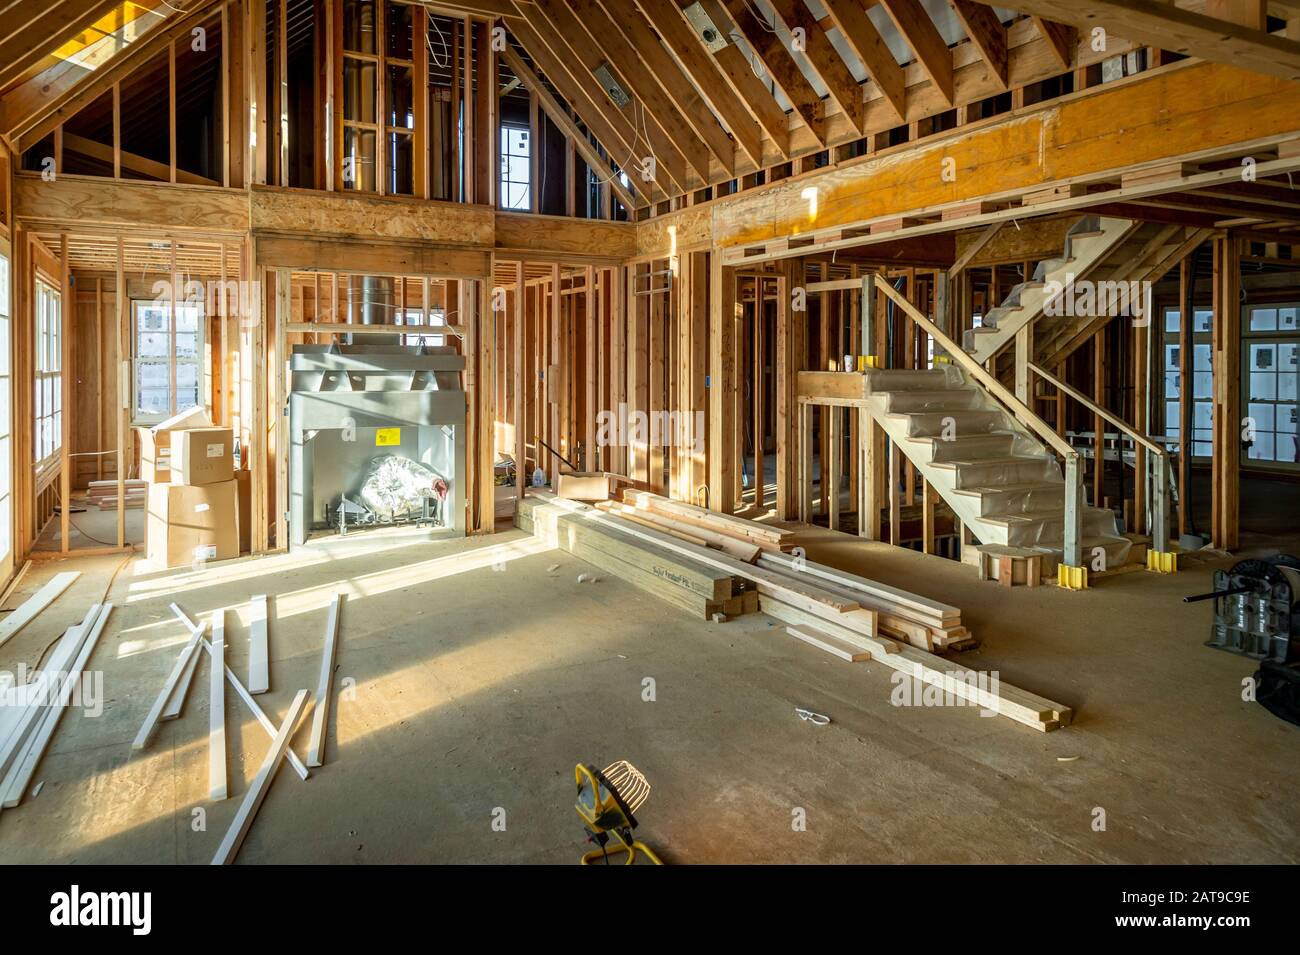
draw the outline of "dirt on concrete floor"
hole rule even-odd
[[[793,639],[778,622],[759,614],[722,624],[692,620],[618,579],[514,531],[483,539],[428,544],[412,534],[364,535],[299,553],[154,574],[132,560],[108,588],[117,609],[90,663],[105,679],[103,715],[68,712],[35,779],[45,783],[36,797],[0,814],[0,862],[208,863],[270,741],[228,688],[230,799],[207,800],[207,665],[202,661],[181,719],[162,725],[151,747],[133,755],[130,745],[187,636],[167,607],[174,600],[195,618],[225,607],[229,664],[247,675],[248,596],[271,594],[272,688],[259,702],[277,724],[298,688],[316,688],[327,604],[334,591],[346,593],[326,763],[305,782],[282,768],[238,856],[241,863],[423,862],[572,863],[588,847],[574,806],[573,764],[630,759],[652,782],[638,834],[673,862],[1295,862],[1300,856],[1300,731],[1240,696],[1254,661],[1205,648],[1211,610],[1178,599],[1209,588],[1210,563],[1168,577],[1139,573],[1110,578],[1088,592],[998,587],[951,561],[831,535],[810,544],[810,557],[851,563],[877,579],[956,604],[983,646],[956,659],[1074,708],[1075,725],[1048,735],[968,707],[901,708],[891,705],[891,670],[875,663],[848,664]],[[0,670],[31,662],[104,591],[121,558],[85,557],[37,563],[6,610],[60,569],[81,569],[84,575],[52,608],[0,650]],[[797,718],[796,706],[830,716],[824,728]]]

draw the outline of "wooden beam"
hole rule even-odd
[[[534,72],[528,67],[511,47],[507,46],[501,55],[511,70],[537,98],[542,108],[553,123],[557,125],[600,178],[606,180],[619,198],[630,211],[640,205],[618,179],[616,175],[569,116],[567,112],[554,98]],[[651,197],[634,176],[630,175],[629,179],[635,189],[649,201]]]
[[[1160,0],[1016,0],[1015,9],[1087,30],[1101,27],[1113,34],[1141,44],[1292,80],[1300,80],[1300,41],[1268,34],[1258,29],[1188,10]]]
[[[1077,32],[1074,27],[1041,17],[1036,16],[1033,19],[1059,63],[1062,70],[1067,71],[1072,68],[1077,44]]]
[[[706,84],[690,81],[666,50],[634,5],[622,0],[571,0],[572,6],[590,33],[613,61],[622,65],[624,72],[658,85],[680,112],[681,118],[707,146],[727,173],[735,174],[735,144],[712,113],[721,111],[711,110],[696,89]],[[762,162],[761,137],[757,123],[733,102],[730,114],[735,123],[733,133],[748,153],[752,147],[751,159],[758,165]],[[699,64],[707,69],[716,91],[722,89],[721,79],[702,55]],[[706,170],[701,174],[707,182],[711,174]],[[641,89],[641,98],[646,99],[650,94]]]
[[[583,15],[556,0],[536,0],[536,5],[560,32],[571,40],[571,45],[596,82],[595,70],[603,66],[618,80],[630,97],[630,102],[623,109],[635,126],[639,126],[651,140],[656,154],[681,155],[699,175],[702,182],[707,183],[710,177],[710,151],[704,141],[697,136],[649,71],[640,67],[640,59],[599,5],[590,0]]]
[[[749,0],[723,0],[727,13],[753,49],[773,82],[782,90],[807,128],[822,148],[827,145],[825,130],[825,104],[803,74],[772,25],[757,15]]]
[[[36,3],[23,2],[15,4],[5,11],[0,22],[0,88],[6,87],[49,54],[71,40],[119,6],[118,0],[54,0],[54,2]]]
[[[777,14],[792,33],[797,30],[803,30],[804,52],[810,64],[827,88],[830,97],[860,132],[863,128],[864,114],[863,91],[831,43],[829,38],[803,0],[771,0]]]
[[[908,43],[922,67],[950,107],[953,103],[954,89],[953,58],[950,50],[919,0],[879,0]]]
[[[990,5],[969,0],[950,0],[951,5],[973,43],[990,69],[998,78],[1005,89],[1008,84],[1008,49],[1006,28]]]
[[[582,64],[584,60],[569,41],[578,39],[555,28],[535,6],[530,5],[526,21],[517,24],[514,32],[546,76],[582,118],[586,124],[634,182],[644,178],[640,166],[655,148],[637,126],[617,108]],[[688,188],[684,159],[674,151],[667,151],[662,155],[656,154],[652,179],[666,195],[672,194],[674,186],[683,192]]]
[[[904,71],[895,58],[859,0],[822,0],[829,17],[849,45],[863,63],[869,75],[896,114],[900,124],[906,120],[906,84]],[[1005,86],[1005,54],[1004,50],[1002,79]]]

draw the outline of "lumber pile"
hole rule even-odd
[[[712,511],[685,502],[677,501],[649,492],[629,488],[624,491],[624,504],[643,512],[649,512],[672,520],[679,524],[689,525],[752,544],[767,552],[790,551],[795,545],[795,532],[730,515]]]
[[[118,505],[117,480],[110,481],[92,481],[88,483],[87,498],[88,502],[102,509],[116,509]],[[137,479],[129,479],[124,482],[124,497],[127,508],[144,507],[148,491],[148,482]]]
[[[88,661],[113,609],[112,604],[95,603],[89,610],[81,622],[65,631],[51,655],[46,666],[23,685],[7,682],[0,689],[0,764],[0,808],[15,808],[28,792],[32,778],[67,708],[81,701],[82,677]]]
[[[515,514],[518,527],[696,615],[715,604],[726,582],[748,584],[757,596],[758,610],[787,624],[790,635],[849,662],[876,661],[938,691],[1044,732],[1069,724],[1072,711],[1060,704],[997,681],[996,675],[980,674],[930,651],[959,647],[970,638],[960,622],[960,609],[781,552],[782,540],[770,538],[752,563],[726,552],[717,541],[698,535],[701,528],[724,534],[718,521],[706,529],[700,514],[690,514],[698,523],[667,524],[644,520],[647,513],[665,514],[662,498],[634,491],[632,514],[626,504],[594,507],[541,492],[527,496]],[[742,518],[727,522],[734,535]],[[668,502],[687,510],[692,505]]]
[[[975,639],[961,623],[961,609],[789,554],[795,545],[795,533],[642,491],[628,489],[624,495],[625,505],[596,505],[628,519],[644,522],[690,542],[721,550],[768,570],[797,574],[816,583],[821,589],[876,613],[880,633],[928,651],[965,650],[975,645]]]
[[[603,513],[589,507],[543,492],[526,496],[516,510],[516,525],[526,532],[644,590],[699,619],[711,619],[715,613],[737,616],[758,611],[758,595],[745,579],[659,544],[651,537],[638,536],[639,526],[613,518],[598,522],[589,518]]]

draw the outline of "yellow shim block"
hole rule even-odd
[[[1071,566],[1063,564],[1058,564],[1058,585],[1067,589],[1077,590],[1088,589],[1088,568],[1084,566]]]
[[[1176,573],[1178,569],[1178,552],[1160,552],[1151,550],[1147,552],[1147,570],[1167,574]]]

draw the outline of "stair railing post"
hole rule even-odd
[[[860,354],[868,357],[870,364],[870,358],[876,355],[875,349],[875,320],[877,309],[874,281],[875,273],[869,272],[861,277],[860,312]]]
[[[1153,472],[1151,493],[1149,497],[1149,506],[1151,513],[1151,542],[1148,552],[1147,569],[1162,573],[1174,573],[1177,569],[1177,555],[1169,548],[1169,494],[1170,482],[1168,451],[1163,448],[1160,453],[1149,455]]]
[[[1082,501],[1083,485],[1080,469],[1080,458],[1077,452],[1073,452],[1065,458],[1065,467],[1063,547],[1063,558],[1058,570],[1058,584],[1071,589],[1083,589],[1087,587],[1088,568],[1082,562],[1082,527],[1083,505]]]

